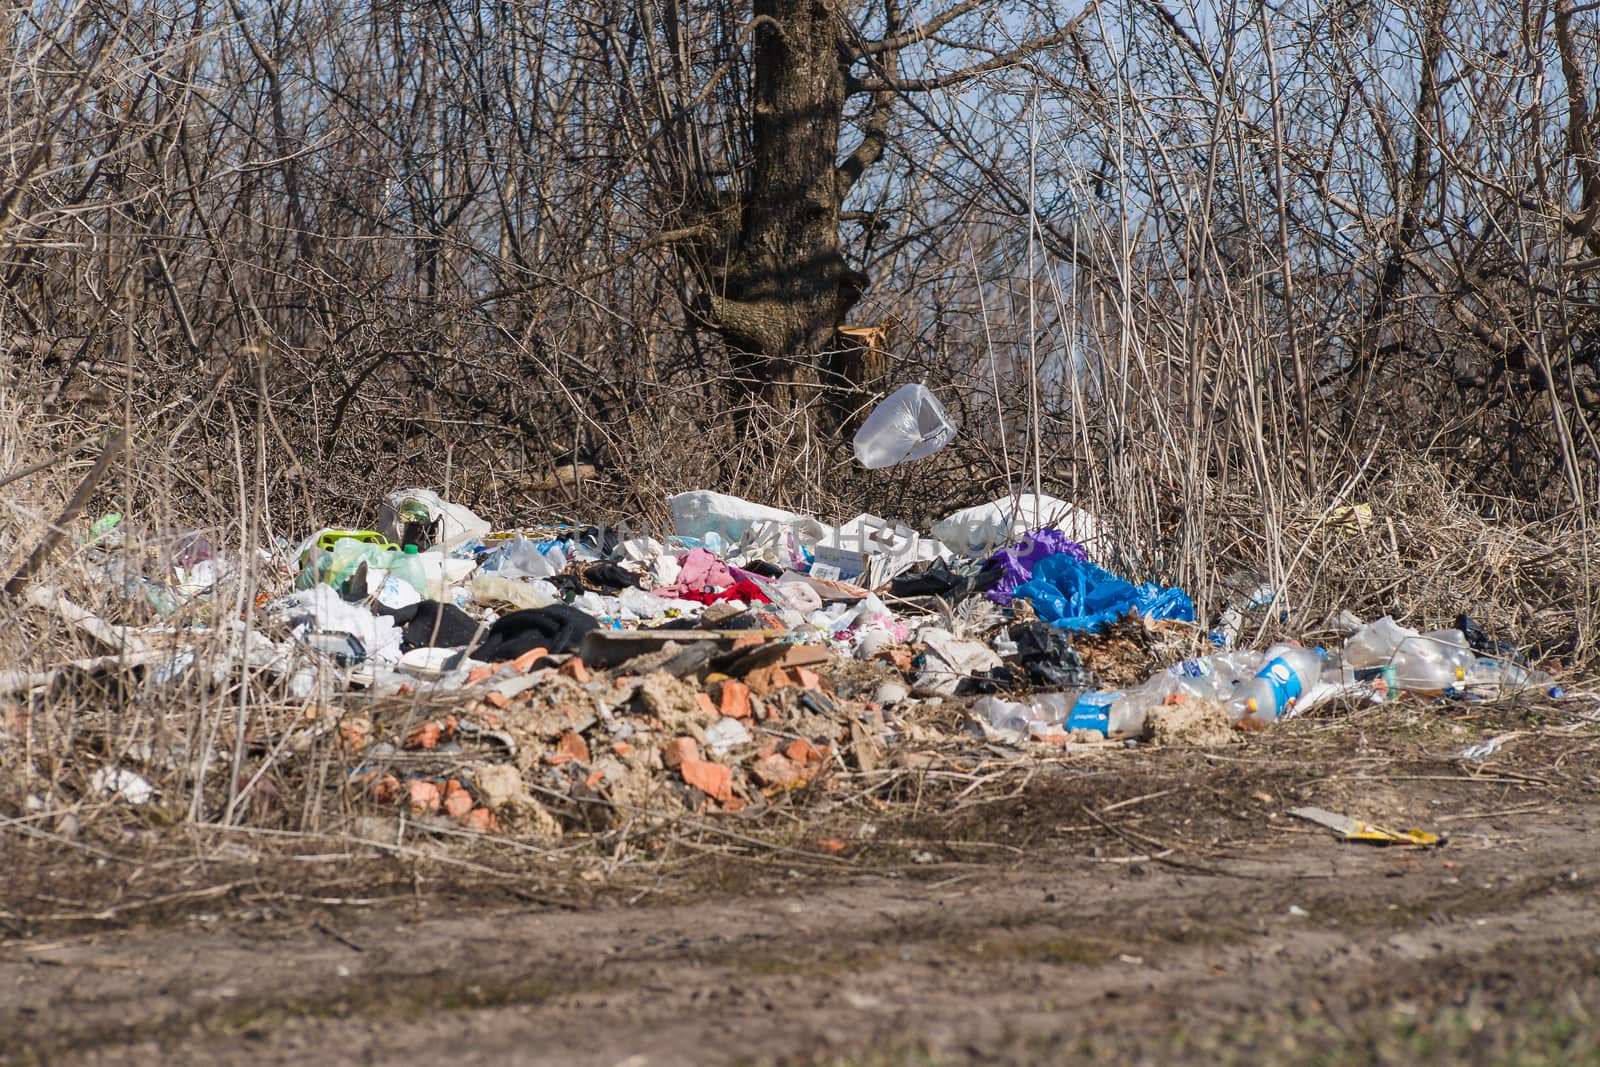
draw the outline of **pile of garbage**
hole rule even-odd
[[[235,663],[142,643],[136,627],[109,628],[154,684],[172,685],[199,671],[220,686],[238,666],[277,677],[290,695],[321,711],[311,726],[343,747],[352,782],[420,823],[485,832],[512,827],[547,834],[607,827],[635,813],[749,812],[848,772],[913,765],[954,728],[984,743],[1073,751],[1142,738],[1218,745],[1331,700],[1484,695],[1552,684],[1470,624],[1423,634],[1384,618],[1367,625],[1349,619],[1349,637],[1336,652],[1284,643],[1239,650],[1200,624],[1184,590],[1125,579],[1097,564],[1106,536],[1095,517],[1056,497],[1017,494],[947,516],[926,535],[869,513],[836,525],[710,491],[672,496],[673,534],[659,538],[599,527],[539,526],[498,530],[470,510],[421,488],[391,493],[368,527],[317,530],[300,543],[230,563],[200,536],[177,537],[157,568],[116,552],[117,523],[104,520],[90,533],[119,589],[165,618],[214,596],[231,575],[264,573],[283,584],[233,613],[213,601],[203,627],[237,635]],[[105,768],[101,786],[131,802],[149,786],[124,768]]]

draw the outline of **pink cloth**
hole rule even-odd
[[[695,548],[679,559],[680,571],[675,585],[656,591],[657,595],[691,599],[699,597],[686,597],[691,593],[701,595],[718,592],[734,584],[735,579],[727,564],[708,550]]]

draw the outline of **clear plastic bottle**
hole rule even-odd
[[[1342,658],[1344,666],[1357,670],[1361,670],[1388,665],[1404,641],[1421,636],[1416,631],[1398,624],[1388,615],[1374,622],[1361,627],[1347,639],[1342,650]]]
[[[1476,660],[1460,630],[1444,630],[1407,638],[1400,643],[1391,659],[1396,683],[1401,689],[1420,694],[1435,695],[1460,687],[1476,666]]]
[[[1115,718],[1114,707],[1124,695],[1121,691],[1068,690],[1061,692],[1036,695],[1032,705],[1009,701],[993,696],[980,697],[974,704],[974,710],[994,727],[1028,734],[1031,724],[1058,725],[1067,730],[1094,730],[1107,734],[1112,733]]]
[[[1030,723],[1034,718],[1032,709],[1027,705],[1001,699],[991,695],[978,698],[973,704],[974,711],[997,729],[1013,731],[1026,734]]]
[[[1070,690],[1060,693],[1042,695],[1036,698],[1035,707],[1051,716],[1048,721],[1058,723],[1066,730],[1096,730],[1109,736],[1114,730],[1114,709],[1124,693],[1120,691]]]
[[[1546,687],[1553,683],[1553,677],[1545,672],[1525,667],[1513,660],[1493,657],[1481,657],[1476,659],[1472,668],[1468,673],[1467,681],[1470,686],[1503,692]]]
[[[1251,677],[1261,664],[1261,655],[1250,649],[1182,660],[1151,680],[1160,682],[1157,690],[1161,697],[1178,696],[1197,698],[1225,703],[1231,699],[1238,684]]]
[[[1238,686],[1227,706],[1230,715],[1235,721],[1246,720],[1265,725],[1276,721],[1306,692],[1320,680],[1323,666],[1322,657],[1316,652],[1294,644],[1281,643],[1271,646],[1265,653],[1265,663],[1252,678]]]

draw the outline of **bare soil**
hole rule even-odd
[[[989,758],[854,781],[750,825],[727,819],[543,845],[527,842],[406,837],[398,844],[151,825],[129,816],[95,821],[74,842],[6,832],[0,911],[0,1061],[20,1063],[539,1063],[615,1065],[1009,1063],[1590,1063],[1600,1061],[1600,731],[1519,708],[1371,709],[1294,721],[1221,750],[1145,747],[1050,760]],[[1442,849],[1351,844],[1286,812],[1302,804],[1449,835]],[[1482,766],[1463,765],[1448,754],[1488,735],[1517,733]]]

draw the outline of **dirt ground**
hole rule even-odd
[[[1600,1063],[1600,730],[1589,720],[1512,707],[1369,708],[1308,717],[1217,750],[1140,746],[1044,760],[982,750],[835,786],[755,825],[702,819],[559,844],[395,836],[372,846],[341,836],[267,835],[102,818],[69,843],[11,826],[0,839],[0,1061],[19,1063],[450,1063],[858,1065],[1016,1063]],[[1449,835],[1441,849],[1350,844],[1287,811],[1303,804]],[[1513,734],[1482,766],[1450,759],[1465,744]]]

